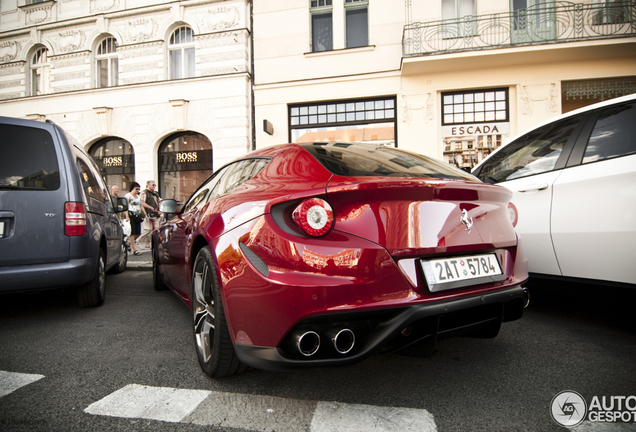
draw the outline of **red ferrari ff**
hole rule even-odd
[[[416,355],[428,352],[438,338],[459,334],[481,337],[495,337],[502,322],[520,319],[528,299],[522,284],[527,280],[527,263],[511,222],[510,191],[481,182],[467,173],[428,158],[393,148],[366,144],[330,142],[280,145],[254,152],[217,170],[190,198],[179,213],[175,200],[162,200],[160,208],[168,218],[153,231],[153,272],[155,289],[171,288],[192,310],[196,352],[202,369],[212,377],[229,376],[250,366],[268,370],[350,364],[358,362],[379,351],[395,351]]]

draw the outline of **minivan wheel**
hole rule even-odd
[[[105,297],[105,262],[103,250],[99,249],[95,271],[93,279],[84,285],[77,289],[77,296],[80,307],[93,307],[100,306],[104,303]]]
[[[128,252],[126,244],[122,241],[120,248],[120,254],[118,262],[111,270],[110,272],[114,274],[122,273],[126,269],[128,256]]]

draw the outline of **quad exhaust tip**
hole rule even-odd
[[[312,356],[317,352],[320,347],[320,336],[316,332],[312,331],[307,331],[303,332],[299,332],[293,335],[293,340],[296,347],[299,352],[304,356],[308,357]]]
[[[525,302],[524,304],[524,308],[526,308],[529,306],[530,302],[530,292],[527,287],[523,287],[523,294]]]
[[[343,329],[333,329],[328,332],[327,335],[331,341],[335,350],[341,354],[345,354],[351,351],[354,346],[355,342],[355,336],[352,330],[345,328]]]

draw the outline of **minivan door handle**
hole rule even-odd
[[[518,192],[525,193],[530,192],[534,192],[547,189],[549,185],[546,183],[534,183],[536,184],[532,184],[528,185],[521,189],[518,189]]]

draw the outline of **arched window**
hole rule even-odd
[[[213,172],[212,154],[213,150],[210,140],[204,135],[194,132],[184,132],[167,137],[158,148],[159,163],[159,193],[162,198],[173,198],[185,203],[192,194]]]
[[[95,55],[95,84],[96,88],[110,87],[118,85],[118,66],[117,43],[115,37],[107,37],[101,41],[97,48]]]
[[[50,75],[50,65],[48,62],[48,51],[46,47],[41,47],[36,49],[30,59],[29,68],[29,95],[34,96],[49,93]]]
[[[90,149],[88,153],[94,160],[100,169],[101,173],[109,187],[116,185],[124,192],[121,196],[128,192],[131,184],[135,179],[135,156],[133,147],[128,141],[117,137],[109,137],[101,140],[94,144]]]
[[[172,34],[170,38],[168,47],[169,55],[169,73],[170,79],[190,78],[195,76],[195,49],[194,34],[191,27],[183,26],[176,29]]]

